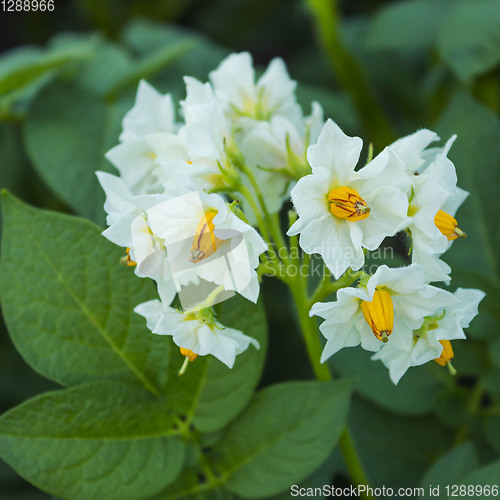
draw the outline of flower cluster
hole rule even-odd
[[[440,258],[456,238],[466,236],[453,216],[468,194],[457,186],[456,168],[446,156],[455,138],[451,138],[444,148],[427,148],[431,143],[439,139],[435,133],[424,129],[395,142],[359,170],[355,170],[362,147],[361,139],[347,137],[333,121],[327,121],[316,143],[308,148],[308,159],[313,172],[299,180],[291,193],[295,207],[300,217],[287,234],[300,234],[301,248],[308,253],[319,253],[334,276],[339,277],[349,268],[355,271],[363,267],[366,251],[378,248],[384,238],[404,230],[409,237],[412,265],[393,269],[383,265],[371,277],[361,272],[358,286],[339,289],[336,302],[315,304],[309,313],[326,319],[320,328],[327,341],[322,357],[323,362],[340,349],[361,344],[364,349],[376,352],[372,359],[380,359],[389,369],[391,378],[396,384],[409,367],[421,365],[431,360],[450,367],[453,354],[450,340],[465,338],[463,330],[477,313],[478,304],[484,296],[482,291],[458,289],[454,294],[428,284],[432,282],[450,282],[450,267]]]
[[[160,298],[137,306],[136,312],[144,316],[152,333],[172,336],[187,362],[210,353],[231,368],[237,355],[258,341],[219,323],[212,306],[236,293],[256,303],[262,274],[274,268],[290,286],[295,286],[270,244],[284,244],[276,215],[290,196],[297,216],[286,234],[296,238],[305,254],[319,254],[335,279],[359,271],[349,287],[339,289],[335,302],[314,304],[309,313],[326,319],[319,329],[327,339],[321,362],[342,348],[360,344],[388,367],[395,384],[408,368],[434,360],[445,365],[453,355],[450,340],[464,338],[463,328],[471,321],[484,294],[476,290],[458,290],[453,294],[429,284],[438,281],[450,283],[450,268],[440,258],[456,238],[465,236],[453,216],[468,194],[458,187],[454,164],[446,157],[454,137],[442,148],[428,147],[439,138],[432,131],[422,130],[387,147],[360,169],[356,169],[362,148],[362,139],[349,137],[331,120],[324,121],[321,105],[312,102],[310,115],[306,117],[295,96],[296,83],[290,79],[282,59],[274,59],[258,79],[248,52],[228,56],[204,83],[186,76],[186,96],[177,112],[171,95],[162,95],[144,81],[140,82],[134,107],[125,115],[120,143],[106,154],[120,174],[96,173],[106,195],[107,228],[103,235],[126,250],[124,260],[139,276],[155,280]],[[386,237],[405,232],[411,242],[411,266],[399,268],[380,267],[372,276],[362,273],[366,252],[378,249]]]
[[[309,144],[315,140],[323,123],[321,106],[314,102],[311,116],[305,117],[295,95],[296,84],[289,77],[282,59],[274,59],[260,78],[256,78],[250,54],[242,53],[229,56],[210,76],[210,82],[204,83],[186,76],[186,99],[179,104],[183,122],[177,122],[174,104],[171,95],[162,95],[144,81],[140,82],[134,107],[125,116],[119,144],[107,153],[107,158],[118,170],[119,176],[98,172],[98,178],[107,196],[105,205],[108,227],[103,234],[111,241],[127,249],[126,264],[135,267],[136,275],[156,280],[160,299],[137,306],[136,311],[146,317],[151,332],[170,335],[186,357],[192,360],[198,355],[212,354],[231,368],[236,356],[252,344],[259,348],[258,343],[240,332],[221,326],[213,314],[211,306],[236,292],[256,303],[259,293],[259,282],[256,270],[260,257],[269,247],[252,225],[261,216],[252,209],[258,185],[270,213],[277,213],[288,196],[290,183],[308,171],[305,153]],[[183,312],[172,306],[177,295],[183,307]]]

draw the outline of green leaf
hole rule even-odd
[[[440,493],[443,498],[447,498],[444,486],[455,484],[459,484],[463,478],[477,467],[477,454],[474,446],[470,443],[466,443],[458,447],[454,448],[441,457],[426,473],[420,483],[422,487],[427,488],[430,486],[434,487],[440,484]]]
[[[110,43],[100,40],[99,49],[93,58],[84,64],[76,76],[76,81],[83,89],[104,97],[108,92],[130,72],[130,68],[134,66],[134,61],[126,49],[117,44]]]
[[[496,338],[489,346],[489,354],[492,361],[495,366],[500,367],[500,339]]]
[[[136,500],[156,493],[174,480],[181,470],[184,459],[184,448],[165,400],[153,396],[139,387],[116,383],[90,383],[70,389],[52,392],[34,398],[6,413],[0,419],[0,453],[3,459],[21,475],[41,489],[54,495],[69,499],[96,498]]]
[[[389,4],[378,10],[373,17],[366,38],[366,48],[380,50],[388,49],[393,50],[423,49],[432,45],[435,40],[442,22],[449,10],[450,4],[445,1],[411,0],[402,2]]]
[[[104,223],[104,194],[95,175],[96,170],[111,171],[112,167],[105,159],[104,154],[118,142],[122,117],[133,104],[130,100],[109,103],[87,91],[69,84],[55,83],[46,88],[37,96],[30,109],[25,126],[25,140],[28,153],[37,171],[47,183],[77,214],[85,216],[97,222]]]
[[[156,495],[147,500],[235,500],[239,498],[219,486],[214,487],[211,483],[207,482],[207,478],[204,475],[202,469],[186,468],[179,476],[173,485]]]
[[[443,385],[436,376],[435,371],[426,367],[416,367],[409,370],[397,385],[393,384],[389,377],[387,368],[381,362],[371,360],[371,353],[361,349],[344,349],[331,358],[330,363],[342,377],[352,377],[356,382],[355,388],[364,397],[391,411],[407,415],[417,415],[427,413],[432,409],[439,394],[443,389]]]
[[[457,341],[452,343],[454,354],[453,365],[459,376],[465,376],[478,377],[485,372],[485,368],[490,365],[485,343],[468,341],[466,342]],[[476,320],[479,323],[482,313],[481,309],[477,318],[475,318],[470,328],[466,329],[465,332],[467,336],[472,329],[476,329],[477,325]]]
[[[153,297],[154,291],[150,280],[140,279],[120,263],[121,251],[102,237],[98,228],[87,221],[69,216],[33,209],[4,192],[3,196],[4,234],[2,240],[1,281],[2,306],[9,332],[19,352],[32,367],[47,377],[64,385],[70,385],[106,377],[114,377],[138,382],[154,393],[166,383],[168,359],[168,340],[151,334],[144,327],[142,318],[133,312],[133,307]]]
[[[348,407],[350,391],[348,384],[339,382],[292,382],[269,387],[257,394],[243,415],[233,423],[222,440],[217,446],[215,467],[220,473],[226,489],[247,498],[259,498],[278,493],[305,478],[324,462],[337,442],[344,426]]]
[[[39,47],[35,46],[25,45],[26,46],[17,47],[3,53],[0,59],[0,75],[6,75],[14,73],[19,69],[28,66],[43,57],[43,50]]]
[[[485,436],[490,444],[499,454],[500,452],[500,412],[497,410],[496,414],[485,415],[482,421],[483,428]]]
[[[90,56],[89,50],[78,50],[73,48],[65,51],[61,50],[53,52],[41,53],[35,50],[27,49],[17,50],[11,54],[8,54],[4,59],[0,60],[0,95],[8,93],[32,82],[44,74],[69,62],[80,61]]]
[[[99,49],[93,58],[81,66],[80,70],[75,76],[78,85],[111,101],[124,91],[129,90],[134,91],[142,78],[150,79],[158,73],[170,72],[170,65],[187,56],[194,43],[190,38],[184,37],[179,40],[173,40],[169,43],[161,45],[143,54],[138,58],[133,58],[127,47],[101,40],[99,45]],[[183,83],[183,74],[176,73],[170,77],[178,79],[179,83]]]
[[[257,350],[251,345],[244,353],[237,356],[234,367],[230,369],[212,356],[200,357],[189,365],[188,369],[182,377],[176,376],[184,360],[177,349],[172,349],[170,382],[167,390],[175,404],[177,411],[185,416],[188,422],[194,425],[198,431],[211,432],[222,428],[242,410],[252,396],[261,374],[266,354],[267,338],[265,313],[261,304],[255,305],[238,296],[219,304],[219,321],[225,326],[237,329],[259,341],[261,349]]]
[[[471,391],[462,385],[454,385],[447,391],[443,393],[437,402],[436,407],[436,414],[442,422],[449,426],[454,427],[459,431],[460,428],[471,428],[474,424],[474,416],[470,410]]]
[[[171,64],[180,59],[186,57],[189,52],[194,48],[195,44],[194,40],[186,40],[159,49],[147,57],[140,61],[125,74],[122,79],[116,82],[115,85],[108,90],[108,98],[113,98],[119,94],[124,90],[128,88],[137,86],[142,78],[147,79],[154,77],[158,73],[163,72],[169,69]]]
[[[455,5],[453,10],[443,23],[438,39],[438,48],[443,59],[448,66],[453,69],[459,78],[465,82],[469,82],[473,78],[497,66],[500,61],[500,5],[496,0],[479,2],[475,1],[459,2]]]
[[[323,87],[306,84],[299,82],[296,90],[298,102],[302,107],[306,115],[311,112],[311,103],[315,101],[319,102],[323,108],[325,116],[336,116],[340,124],[344,130],[355,131],[361,128],[360,118],[352,101],[347,95],[339,92],[334,92],[327,90]]]
[[[447,450],[452,437],[451,432],[437,422],[435,418],[427,417],[406,417],[385,411],[361,399],[353,399],[350,422],[350,427],[360,458],[371,481],[371,486],[378,487],[390,484],[391,488],[417,486],[422,476],[436,458]]]
[[[466,477],[461,483],[467,485],[475,485],[482,486],[483,488],[487,485],[491,487],[492,486],[497,486],[497,494],[493,495],[489,494],[478,495],[474,497],[479,499],[486,498],[490,498],[498,495],[498,489],[499,485],[498,483],[500,475],[500,460],[494,462],[475,471]]]
[[[19,190],[27,180],[23,177],[26,175],[26,161],[22,151],[22,145],[18,128],[11,124],[4,123],[0,125],[0,143],[1,159],[2,163],[5,167],[0,170],[0,188],[7,188],[13,190]]]
[[[326,485],[330,485],[334,479],[334,475],[342,473],[339,469],[339,461],[342,461],[340,450],[338,448],[333,451],[325,462],[314,472],[304,480],[298,484],[298,487],[307,489],[312,488],[321,488]],[[291,491],[287,489],[282,493],[278,495],[266,498],[266,500],[290,500],[291,495]]]
[[[473,286],[485,290],[487,295],[481,307],[498,317],[498,309],[493,298],[499,291],[500,266],[498,248],[500,244],[500,227],[497,222],[500,218],[500,205],[488,201],[498,198],[497,187],[500,183],[500,122],[496,115],[465,92],[457,92],[451,99],[435,127],[440,135],[446,140],[453,134],[459,135],[449,154],[456,167],[458,179],[458,186],[471,193],[456,215],[459,225],[467,234],[468,238],[455,241],[451,249],[446,252],[443,257],[452,267],[455,286]]]
[[[162,91],[172,93],[175,100],[183,99],[185,95],[185,88],[182,76],[188,75],[206,81],[208,77],[208,73],[216,68],[222,59],[228,54],[227,50],[192,31],[145,20],[139,20],[131,23],[124,31],[122,35],[123,42],[135,51],[144,56],[154,58],[154,54],[159,54],[167,47],[171,47],[173,51],[177,47],[182,50],[189,49],[183,56],[169,62],[168,67],[158,71],[152,81]]]

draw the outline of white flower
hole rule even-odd
[[[219,195],[195,191],[195,187],[187,181],[166,185],[162,194],[154,195],[133,196],[120,178],[98,171],[98,177],[107,195],[105,208],[108,213],[108,228],[102,234],[116,244],[127,248],[128,262],[136,266],[134,271],[138,276],[153,278],[164,291],[164,295],[172,301],[177,291],[190,284],[196,286],[188,292],[192,300],[202,301],[209,292],[208,283],[222,285],[225,290],[235,291],[255,303],[259,293],[258,277],[255,270],[259,264],[259,255],[268,248],[255,229],[237,217]],[[228,296],[220,295],[219,301]]]
[[[270,213],[277,213],[281,209],[283,202],[290,197],[290,184],[292,176],[292,162],[301,159],[302,166],[305,162],[305,142],[293,125],[283,117],[275,117],[269,122],[262,121],[257,124],[251,119],[242,120],[244,133],[238,133],[240,148],[247,166],[252,170]],[[251,213],[249,206],[244,201],[243,205],[245,213]],[[255,196],[253,186],[245,182],[251,193]]]
[[[165,184],[184,179],[188,179],[200,190],[211,190],[216,189],[231,190],[239,177],[227,154],[227,148],[233,145],[231,123],[226,119],[209,83],[204,84],[191,77],[185,77],[187,95],[185,100],[180,103],[186,123],[173,138],[167,142],[161,134],[149,135],[147,139],[153,150],[158,167],[154,172],[160,183]]]
[[[409,175],[419,175],[426,169],[429,163],[427,154],[432,153],[433,149],[425,150],[431,143],[439,140],[439,136],[434,132],[427,129],[421,129],[414,133],[399,139],[389,146],[403,161],[406,169]]]
[[[107,218],[108,228],[101,233],[109,240],[117,245],[127,249],[126,261],[128,265],[135,268],[135,274],[141,277],[147,276],[142,272],[142,263],[153,255],[157,254],[165,249],[164,243],[152,234],[147,223],[146,210],[157,204],[159,195],[153,195],[133,196],[121,178],[112,175],[104,172],[96,172],[99,181],[107,196],[104,207],[108,214]],[[159,293],[164,303],[171,304],[176,294],[175,285],[170,276],[166,278],[165,273],[158,272],[154,274]]]
[[[181,348],[182,353],[191,359],[195,357],[191,353],[202,356],[210,354],[217,358],[230,368],[234,365],[235,357],[246,350],[251,343],[259,350],[259,343],[254,339],[235,329],[224,327],[215,321],[201,321],[193,314],[185,314],[164,304],[158,300],[152,300],[139,305],[135,308],[135,312],[146,318],[148,327],[153,333],[161,335],[171,335],[175,344]],[[183,350],[192,351],[188,354]]]
[[[107,173],[98,171],[96,174],[101,185],[106,194],[106,199],[104,208],[108,215],[107,220],[108,228],[102,233],[106,238],[117,245],[130,248],[134,248],[134,238],[133,233],[138,230],[140,225],[139,221],[142,215],[144,222],[143,226],[146,227],[143,215],[146,209],[156,204],[157,197],[153,195],[134,196],[125,183],[121,178]]]
[[[162,95],[157,90],[144,80],[141,80],[138,87],[136,98],[134,106],[125,116],[123,120],[123,131],[120,136],[120,141],[124,142],[142,139],[148,135],[159,132],[166,133],[174,133],[177,127],[175,120],[175,110],[171,94]]]
[[[227,116],[234,119],[240,116],[246,116],[260,120],[269,120],[273,117],[278,116],[284,117],[299,128],[303,125],[301,107],[297,104],[295,93],[296,83],[290,79],[283,60],[278,58],[273,59],[264,73],[256,83],[255,78],[255,72],[253,67],[251,55],[247,52],[232,54],[225,59],[216,70],[209,74],[216,96],[221,103]]]
[[[342,288],[337,293],[337,301],[327,303],[317,303],[311,308],[310,315],[316,315],[326,319],[319,328],[327,340],[320,362],[325,361],[340,349],[360,345],[368,351],[377,351],[385,346],[407,347],[413,340],[413,331],[421,328],[425,317],[435,312],[437,307],[445,307],[459,302],[451,293],[424,283],[423,269],[417,264],[402,268],[389,268],[383,265],[378,268],[374,275],[370,277],[364,286]]]
[[[467,327],[478,312],[478,305],[485,295],[483,291],[472,289],[463,289],[459,288],[454,295],[458,299],[457,303],[446,306],[436,301],[435,312],[425,317],[422,326],[418,329],[413,330],[412,338],[406,336],[406,343],[389,343],[378,352],[371,359],[380,359],[389,370],[392,381],[396,384],[406,372],[409,367],[421,365],[433,360],[442,361],[438,358],[444,354],[446,358],[439,364],[445,364],[454,355],[449,340],[466,339],[463,329]]]
[[[467,196],[467,192],[457,187],[457,178],[455,168],[452,162],[447,158],[447,154],[456,137],[452,137],[443,148],[433,148],[425,150],[426,146],[431,142],[438,139],[437,135],[427,130],[422,130],[398,141],[388,148],[394,150],[403,160],[412,181],[408,213],[412,217],[412,221],[408,228],[412,241],[412,262],[421,264],[424,268],[426,280],[450,282],[450,267],[440,259],[441,254],[449,248],[452,240],[465,234],[458,228],[454,215]]]
[[[165,280],[176,278],[178,284],[197,283],[198,279],[223,286],[225,290],[234,290],[253,302],[257,301],[259,290],[258,276],[255,270],[259,264],[259,255],[266,250],[267,246],[255,229],[238,218],[219,195],[193,191],[191,188],[177,184],[166,186],[161,202],[146,210],[147,224],[152,236],[160,240],[163,246],[144,260],[140,266],[140,272],[155,279],[159,278]]]
[[[259,167],[264,168],[269,171],[284,172],[294,177],[300,177],[311,171],[306,158],[306,151],[308,146],[315,143],[324,124],[323,111],[320,105],[314,101],[311,115],[305,119],[303,129],[299,130],[294,124],[284,117],[278,116],[274,117],[269,121],[263,121],[256,123],[251,119],[241,119],[243,132],[241,140],[241,150],[250,166],[255,169]]]
[[[321,131],[317,143],[308,148],[307,157],[313,173],[300,179],[292,191],[292,199],[299,218],[288,231],[289,235],[300,234],[300,245],[307,254],[319,253],[336,278],[348,268],[360,269],[364,262],[364,249],[375,250],[386,236],[391,236],[409,224],[410,220],[407,216],[408,202],[406,193],[409,189],[409,179],[398,157],[387,148],[361,170],[354,171],[362,148],[362,139],[347,137],[333,121],[328,120]]]
[[[157,136],[155,142],[158,142],[158,134],[166,144],[177,143],[176,134],[178,126],[175,122],[175,111],[171,95],[162,95],[142,79],[138,88],[135,105],[125,116],[123,120],[123,131],[120,136],[120,144],[108,151],[106,157],[118,170],[127,187],[136,195],[148,193],[158,192],[159,186],[154,170],[158,168],[156,161],[156,155],[148,139],[152,136]]]

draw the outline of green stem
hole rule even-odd
[[[252,194],[247,187],[242,184],[238,188],[238,190],[241,194],[248,202],[257,220],[257,223],[266,240],[270,241],[268,226],[262,217],[262,213],[259,207],[254,200]]]
[[[467,406],[467,411],[468,415],[472,418],[476,415],[480,406],[483,395],[483,388],[481,383],[477,382],[474,388],[471,393],[469,402]],[[470,429],[470,425],[462,425],[458,430],[455,436],[454,441],[455,445],[462,443],[467,437],[469,433]]]
[[[284,265],[280,263],[276,263],[269,261],[261,261],[257,270],[258,275],[260,279],[264,275],[276,277],[285,283],[285,284],[290,285],[290,281]]]
[[[280,263],[278,259],[277,255],[272,245],[272,240],[271,240],[268,226],[267,221],[263,219],[261,211],[258,206],[255,202],[253,198],[252,194],[247,187],[242,184],[239,185],[238,190],[241,194],[248,202],[257,220],[257,224],[268,247],[268,251],[267,253],[270,259],[277,267]]]
[[[320,381],[328,381],[333,379],[328,365],[320,362],[322,347],[318,333],[316,319],[309,316],[311,304],[308,298],[308,273],[310,261],[310,256],[305,254],[301,265],[297,237],[290,237],[290,252],[284,240],[279,225],[279,221],[276,215],[270,215],[259,187],[253,174],[245,165],[239,167],[248,177],[264,214],[265,220],[262,220],[262,215],[249,190],[243,184],[239,190],[247,199],[254,211],[262,231],[268,237],[270,232],[280,251],[285,253],[282,257],[283,265],[280,260],[275,258],[272,262],[261,263],[259,267],[259,276],[270,271],[287,284],[291,291],[296,307],[303,337],[305,342],[307,351],[316,379]],[[338,441],[351,478],[355,485],[368,485],[368,481],[348,430],[347,425]],[[335,283],[331,283],[329,270],[325,270],[324,276],[319,288],[312,298],[322,297],[322,293],[329,293],[349,284],[357,278],[360,273],[352,273],[349,269],[342,278]],[[289,225],[294,223],[297,217],[295,212],[289,211]],[[290,269],[294,269],[294,274],[287,274]]]
[[[311,257],[309,254],[304,254],[302,261],[301,274],[303,276],[308,276],[309,272]],[[307,283],[306,285],[306,295],[307,293]]]
[[[308,306],[305,291],[304,280],[300,279],[295,281],[290,288],[297,309],[298,317],[302,331],[307,350],[315,375],[318,380],[325,381],[331,380],[332,378],[328,365],[320,363],[322,348],[318,334],[316,319],[312,318],[308,315]]]
[[[125,76],[108,90],[106,97],[107,101],[112,101],[117,98],[120,93],[130,87],[135,87],[141,79],[146,79],[165,69],[171,64],[178,60],[194,48],[196,44],[192,40],[180,42],[174,46],[169,45],[159,51],[152,54],[151,56],[135,65]]]
[[[394,141],[395,133],[383,110],[372,91],[367,78],[360,64],[345,48],[341,40],[340,31],[340,17],[337,5],[335,0],[304,0],[313,16],[317,27],[318,35],[322,44],[326,50],[334,70],[341,84],[351,96],[367,130],[370,139],[380,151],[388,142]]]
[[[307,302],[304,286],[305,280],[296,280],[290,287],[297,309],[299,319],[309,358],[317,380],[322,381],[329,381],[333,378],[327,364],[322,364],[320,360],[322,349],[317,330],[316,320],[308,316],[308,300]],[[339,440],[339,445],[351,479],[355,485],[368,485],[369,483],[360,459],[357,454],[347,424]],[[362,497],[369,498],[365,493]]]
[[[276,214],[270,214],[266,203],[259,185],[252,170],[245,165],[240,165],[240,168],[247,177],[257,197],[258,202],[262,210],[265,220],[269,223],[268,228],[272,237],[278,248],[278,251],[282,260],[289,264],[291,263],[288,254],[288,249],[281,232],[278,215]],[[282,258],[281,252],[285,254],[285,258]]]
[[[278,214],[273,214],[269,216],[271,223],[271,234],[277,246],[280,253],[284,252],[284,260],[290,264],[290,259],[287,245],[282,235],[279,220]],[[263,209],[267,212],[267,206]]]
[[[357,454],[352,436],[347,426],[344,429],[339,441],[339,446],[348,469],[351,480],[356,485],[369,485],[367,477],[361,462]],[[365,492],[361,493],[362,498],[375,498]]]
[[[322,280],[308,302],[309,309],[314,304],[322,301],[328,297],[328,296],[342,288],[348,286],[364,274],[362,271],[354,272],[349,268],[339,279],[333,282],[330,282],[330,275],[327,269],[325,267],[325,273]]]

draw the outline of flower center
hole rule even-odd
[[[437,227],[443,235],[447,237],[448,240],[453,240],[459,237],[466,238],[466,233],[457,227],[458,224],[455,218],[443,211],[439,210],[434,218],[434,222]]]
[[[455,356],[454,355],[453,349],[449,340],[440,340],[439,342],[443,345],[443,349],[440,357],[435,359],[435,362],[442,366],[447,366],[451,374],[455,376],[456,372],[451,363],[451,359]]]
[[[394,321],[394,310],[392,298],[388,291],[384,289],[376,289],[372,301],[361,301],[361,310],[366,321],[377,339],[385,343],[388,341],[388,337],[392,333]]]
[[[427,339],[427,332],[437,329],[439,326],[439,322],[445,315],[444,309],[442,312],[438,312],[434,315],[425,317],[422,326],[417,330],[413,330],[413,339],[414,345],[421,339]]]
[[[216,237],[214,233],[215,227],[213,221],[218,212],[212,209],[205,213],[198,223],[192,245],[190,258],[188,260],[193,263],[197,263],[213,255],[225,241]]]
[[[369,215],[370,209],[364,200],[357,191],[346,186],[343,186],[329,191],[327,196],[329,203],[329,211],[335,216],[350,221],[365,220]]]

